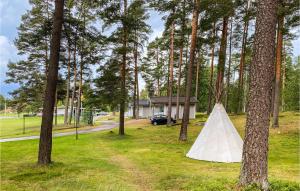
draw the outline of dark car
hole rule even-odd
[[[160,125],[167,124],[167,116],[165,115],[154,115],[154,116],[150,118],[151,124],[156,125]],[[175,121],[172,117],[171,119],[172,123],[176,123],[176,119]]]

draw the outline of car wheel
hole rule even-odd
[[[157,124],[157,122],[155,122],[152,124],[156,126]]]

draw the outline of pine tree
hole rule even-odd
[[[142,76],[143,78],[146,83],[146,87],[148,91],[150,97],[153,96],[161,96],[165,94],[165,92],[167,84],[167,80],[168,76],[166,75],[165,74],[168,69],[168,62],[167,58],[168,54],[168,43],[167,39],[163,37],[167,37],[167,35],[162,35],[164,36],[160,38],[157,38],[148,44],[147,49],[147,53],[146,57],[143,58],[143,62],[141,66]]]
[[[151,31],[150,27],[145,21],[149,18],[149,14],[146,11],[145,3],[144,0],[134,0],[130,5],[128,11],[128,16],[131,21],[132,19],[132,25],[131,27],[133,32],[129,35],[129,44],[132,48],[133,54],[133,58],[134,68],[133,66],[134,74],[134,80],[133,101],[133,117],[138,120],[139,114],[139,86],[138,79],[139,69],[138,62],[140,61],[139,56],[145,43],[148,39],[148,35]]]
[[[246,51],[246,47],[247,41],[248,31],[250,16],[249,17],[250,13],[249,14],[250,5],[251,1],[247,0],[246,2],[245,15],[243,33],[242,42],[241,55],[239,67],[239,77],[238,98],[238,102],[237,113],[238,113],[242,110],[244,91],[243,93],[244,83],[244,70]]]
[[[212,34],[212,39],[213,39],[211,47],[211,56],[210,73],[210,80],[209,89],[208,104],[207,113],[208,115],[211,111],[212,105],[212,97],[213,91],[212,93],[213,88],[213,84],[214,68],[214,63],[215,49],[215,45],[216,29],[216,22],[213,23]]]
[[[281,73],[282,68],[281,67],[282,63],[283,45],[284,34],[286,36],[290,36],[289,32],[288,31],[294,28],[299,26],[299,22],[295,21],[298,19],[298,21],[300,17],[299,15],[299,11],[297,11],[297,6],[299,9],[299,1],[293,1],[295,0],[290,1],[280,0],[279,7],[278,15],[277,34],[276,58],[275,77],[274,91],[273,94],[274,99],[272,104],[272,108],[273,120],[272,125],[275,129],[279,127],[279,110],[280,105],[281,81],[282,74]],[[286,25],[284,21],[286,17],[287,20]]]
[[[14,63],[9,63],[8,66],[7,78],[6,83],[19,83],[21,87],[11,93],[14,99],[18,100],[18,104],[22,106],[23,109],[30,107],[35,113],[42,105],[43,95],[42,93],[45,87],[45,81],[49,63],[49,51],[52,26],[52,16],[53,10],[52,3],[48,1],[30,1],[32,8],[23,15],[22,16],[21,23],[18,29],[18,36],[15,41],[16,46],[20,55],[26,55],[27,59]]]
[[[224,16],[223,19],[223,25],[221,41],[220,46],[218,64],[218,70],[216,84],[216,103],[220,103],[221,101],[222,96],[223,92],[223,84],[225,67],[226,57],[227,36],[228,24],[228,16]]]
[[[200,7],[200,2],[199,0],[195,0],[194,3],[193,13],[192,22],[192,31],[191,38],[190,57],[190,62],[188,66],[187,81],[186,90],[185,101],[184,110],[181,128],[179,138],[179,140],[184,141],[188,140],[187,139],[187,127],[189,120],[190,99],[191,91],[192,79],[193,73],[192,69],[194,64],[195,59],[196,39],[198,24],[199,11]]]
[[[180,52],[179,59],[177,83],[177,89],[176,106],[176,119],[179,119],[179,102],[181,83],[182,73],[183,57],[184,45],[186,29],[186,0],[185,0],[182,2],[182,6],[180,14],[180,22],[181,26],[180,37]]]
[[[240,179],[240,184],[244,186],[255,183],[262,187],[264,190],[268,190],[268,181],[267,177],[268,163],[268,147],[269,125],[271,99],[270,101],[274,65],[274,61],[275,55],[274,56],[275,41],[277,1],[269,0],[258,1],[257,20],[256,18],[255,35],[253,53],[250,71],[250,81],[249,98],[247,110],[248,111],[247,115],[245,135],[243,151],[242,163]]]
[[[44,101],[43,106],[43,112],[41,128],[40,136],[39,149],[38,160],[38,164],[45,165],[49,164],[51,161],[52,139],[53,109],[54,111],[55,98],[57,79],[58,73],[59,57],[60,47],[61,33],[63,21],[64,5],[64,0],[55,0],[55,9],[53,23],[52,37],[50,45],[51,49],[50,50],[50,62],[47,75],[47,81],[46,85]]]

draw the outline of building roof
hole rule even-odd
[[[139,106],[150,106],[150,101],[152,105],[153,104],[168,104],[168,96],[161,96],[159,97],[151,97],[150,100],[146,99],[140,99],[139,102]],[[197,103],[196,97],[191,97],[190,99],[190,103],[193,104]],[[179,102],[180,104],[184,104],[185,100],[185,97],[179,97]],[[176,104],[177,97],[175,96],[173,96],[172,99],[172,104]],[[132,101],[129,105],[129,106],[133,106],[133,102]]]
[[[168,97],[166,96],[162,96],[158,97],[151,97],[150,100],[151,100],[151,104],[168,104]],[[196,97],[190,97],[190,103],[193,104],[197,103]],[[185,100],[185,97],[179,97],[179,102],[180,104],[184,104]],[[176,104],[177,97],[175,96],[173,96],[172,99],[172,104]]]
[[[139,106],[149,106],[149,102],[150,104],[149,100],[145,99],[140,99],[139,102]],[[133,106],[133,102],[132,103],[131,101],[130,106]]]
[[[139,100],[139,105],[144,106],[149,106],[149,100],[144,99],[140,99],[142,100]]]

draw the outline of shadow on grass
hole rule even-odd
[[[116,141],[129,140],[135,139],[135,136],[125,133],[125,135],[119,135],[119,133],[115,131],[109,131],[106,133],[98,134],[97,137],[104,140]]]
[[[52,179],[63,175],[62,172],[58,172],[63,168],[65,168],[69,170],[73,171],[72,168],[68,168],[68,166],[60,162],[52,162],[51,164],[47,166],[43,166],[39,165],[36,163],[28,163],[19,165],[18,172],[16,175],[9,177],[10,180],[23,181],[44,181]]]

